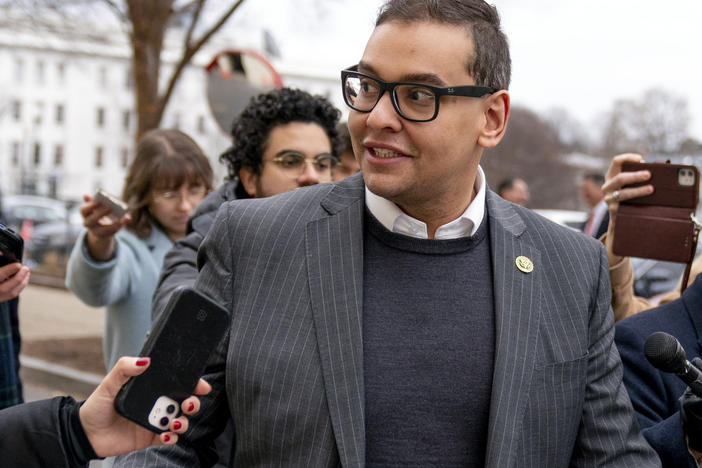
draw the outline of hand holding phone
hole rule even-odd
[[[151,358],[150,366],[144,373],[129,380],[120,390],[115,399],[115,408],[119,414],[154,432],[162,432],[168,429],[171,420],[179,415],[180,403],[192,393],[198,380],[203,373],[210,354],[219,343],[228,327],[229,315],[225,309],[192,288],[181,288],[175,292],[163,313],[157,321],[139,356]]]
[[[624,186],[620,190],[651,184],[654,189],[650,195],[619,201],[614,229],[613,251],[616,255],[656,259],[666,261],[688,263],[694,255],[697,238],[697,231],[691,217],[694,213],[697,205],[699,193],[699,172],[695,166],[681,165],[665,163],[646,163],[624,162],[622,166],[622,172],[648,170],[651,175],[649,180]]]
[[[93,197],[93,200],[105,206],[110,208],[111,212],[109,213],[113,216],[118,219],[123,217],[128,211],[128,205],[117,197],[110,194],[101,188],[98,189]]]

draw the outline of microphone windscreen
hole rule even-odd
[[[644,345],[644,353],[649,362],[654,366],[660,370],[671,373],[681,373],[685,371],[685,353],[682,347],[676,338],[669,334],[662,332],[655,332],[648,337]]]

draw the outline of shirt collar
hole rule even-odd
[[[384,227],[393,232],[417,238],[428,239],[426,224],[406,214],[394,203],[373,193],[366,186],[365,191],[366,205],[371,213]],[[474,187],[476,195],[465,211],[456,219],[439,227],[435,234],[435,239],[452,239],[474,235],[485,216],[485,206],[486,188],[485,177],[482,169],[479,165],[475,180]]]

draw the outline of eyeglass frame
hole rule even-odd
[[[472,85],[468,85],[445,87],[440,87],[424,83],[410,82],[390,82],[382,80],[377,77],[360,72],[356,69],[359,67],[355,65],[341,71],[341,78],[342,92],[346,105],[357,112],[366,113],[371,113],[388,89],[390,91],[391,101],[396,112],[404,119],[413,122],[428,122],[436,119],[438,115],[440,98],[442,96],[453,96],[472,97],[479,98],[496,92],[499,90],[491,87]],[[431,90],[435,97],[435,109],[432,117],[427,119],[415,119],[407,117],[401,110],[397,98],[395,88],[400,85],[411,85],[423,87]],[[345,83],[348,75],[358,75],[372,80],[376,82],[380,85],[378,97],[374,105],[368,110],[362,110],[358,109],[351,104],[347,96]]]
[[[297,178],[304,174],[307,166],[311,164],[317,173],[322,174],[315,166],[319,157],[320,158],[328,159],[331,163],[329,170],[330,177],[333,177],[333,168],[339,163],[339,159],[330,153],[324,153],[316,155],[312,158],[307,158],[303,153],[296,151],[288,150],[279,153],[268,161],[275,163],[283,172],[288,172],[282,163],[282,158],[287,155],[292,154],[299,155],[304,163],[300,172],[294,176],[289,175],[288,177]]]
[[[209,192],[208,188],[203,184],[198,186],[202,188],[203,194],[188,193],[183,196],[182,190],[175,189],[159,190],[154,190],[152,195],[154,200],[160,200],[166,203],[172,204],[181,203],[184,199],[189,202],[193,202],[193,198],[200,197],[204,198]],[[189,192],[189,188],[184,190]],[[174,196],[165,196],[172,194]]]

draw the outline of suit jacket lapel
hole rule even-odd
[[[493,266],[496,323],[496,345],[486,459],[486,467],[500,467],[513,466],[522,429],[523,414],[525,408],[536,356],[541,304],[541,292],[539,278],[544,272],[540,270],[540,252],[521,237],[526,229],[524,222],[513,207],[489,190],[487,196],[487,213],[489,220],[491,251]],[[517,267],[516,260],[520,256],[528,257],[533,264],[533,272],[525,273]]]
[[[362,178],[358,175],[339,183],[321,203],[328,215],[313,221],[306,226],[306,252],[311,302],[328,406],[337,447],[342,466],[363,466],[365,462],[365,443],[362,328],[363,228],[364,192]]]

